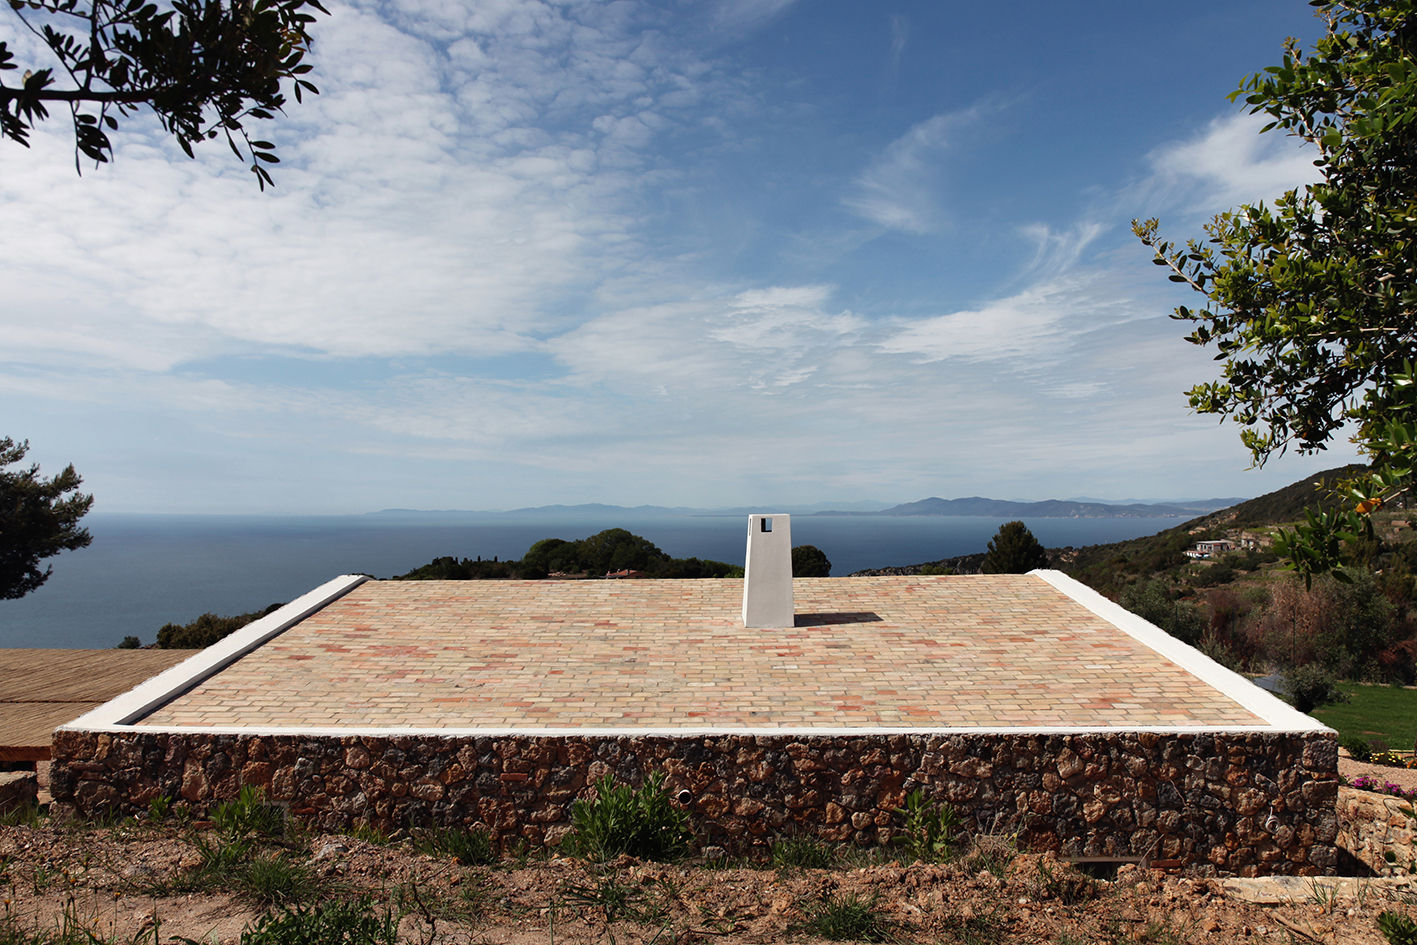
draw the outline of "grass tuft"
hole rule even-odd
[[[779,869],[828,869],[835,863],[836,857],[834,851],[822,841],[807,837],[791,837],[777,840],[772,843],[770,853],[770,862],[773,867]]]
[[[413,845],[418,851],[435,856],[451,856],[461,864],[470,866],[491,864],[498,859],[490,834],[484,827],[416,830],[413,835]]]
[[[799,927],[801,931],[835,941],[885,942],[892,940],[896,926],[880,911],[878,895],[863,896],[853,892],[825,895],[817,902],[803,906],[805,918]]]

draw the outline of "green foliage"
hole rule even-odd
[[[1340,747],[1344,748],[1355,761],[1362,762],[1368,762],[1373,754],[1371,746],[1366,739],[1356,736],[1345,736],[1340,738]]]
[[[614,528],[574,541],[549,538],[535,542],[520,561],[506,561],[441,557],[395,578],[402,580],[539,579],[551,574],[583,574],[594,577],[625,570],[638,571],[651,578],[708,578],[741,577],[744,569],[731,564],[693,557],[678,559],[670,557],[651,542],[624,529]]]
[[[595,783],[596,797],[592,800],[578,800],[573,803],[571,813],[573,831],[563,843],[568,852],[601,862],[624,853],[645,860],[673,861],[687,853],[692,839],[688,826],[686,813],[674,807],[664,787],[665,775],[660,771],[651,774],[640,788],[616,784],[614,778],[608,774]]]
[[[1134,613],[1185,643],[1193,645],[1199,643],[1206,628],[1206,622],[1200,608],[1191,602],[1176,599],[1164,581],[1150,580],[1127,588],[1122,594],[1119,602],[1121,606]]]
[[[270,838],[283,836],[286,823],[284,810],[278,806],[266,803],[263,791],[248,785],[240,789],[236,798],[218,804],[212,811],[211,818],[214,827],[222,838],[229,841],[237,841],[261,837]]]
[[[832,849],[822,841],[809,837],[788,837],[773,841],[770,850],[770,862],[773,867],[779,869],[825,869],[832,866],[836,858]]]
[[[903,831],[898,838],[908,859],[925,863],[949,861],[959,837],[961,821],[958,811],[947,802],[935,801],[927,802],[922,791],[917,789],[907,793],[904,807],[895,811],[904,817]]]
[[[824,552],[812,545],[802,545],[791,548],[792,573],[794,577],[825,577],[830,576],[831,564]]]
[[[855,892],[825,893],[819,900],[803,907],[805,918],[800,927],[802,931],[833,941],[884,942],[891,939],[896,925],[881,912],[877,895],[864,896]]]
[[[1321,706],[1335,702],[1345,701],[1347,696],[1330,672],[1315,662],[1287,670],[1282,677],[1282,686],[1289,701],[1301,712],[1308,713]]]
[[[294,859],[280,851],[254,853],[233,870],[230,876],[235,891],[259,905],[276,906],[313,901],[323,889],[324,884],[313,868],[308,864]]]
[[[1391,911],[1385,911],[1377,918],[1377,926],[1390,945],[1417,945],[1417,923],[1408,914]]]
[[[284,604],[274,603],[262,610],[231,616],[220,616],[207,612],[185,625],[169,623],[159,629],[156,639],[158,648],[179,649],[194,649],[207,647],[254,621],[279,609]]]
[[[240,945],[398,945],[398,917],[390,911],[376,912],[371,902],[362,899],[350,902],[330,901],[311,906],[287,908],[278,913],[264,915],[241,934]],[[198,944],[187,939],[189,945]]]
[[[71,464],[50,480],[40,476],[38,464],[15,470],[7,469],[24,460],[29,448],[27,440],[17,443],[9,437],[0,437],[0,600],[19,598],[44,584],[52,572],[52,567],[40,568],[40,562],[63,551],[86,547],[92,540],[88,531],[77,524],[91,508],[93,497],[78,492],[82,480]],[[0,43],[0,63],[3,59],[4,44]]]
[[[1271,119],[1265,130],[1275,129],[1313,144],[1322,180],[1279,197],[1272,207],[1251,204],[1217,216],[1206,228],[1209,239],[1180,247],[1159,238],[1157,221],[1134,222],[1134,230],[1172,280],[1193,287],[1207,300],[1199,311],[1179,306],[1173,316],[1196,325],[1188,341],[1216,349],[1223,376],[1189,390],[1193,409],[1232,418],[1242,426],[1241,438],[1259,464],[1292,446],[1304,452],[1320,450],[1348,423],[1357,423],[1357,441],[1372,461],[1372,469],[1341,487],[1348,506],[1340,513],[1319,512],[1279,542],[1291,565],[1307,577],[1334,570],[1345,562],[1342,544],[1371,526],[1370,513],[1410,489],[1417,452],[1417,388],[1410,359],[1417,344],[1417,281],[1412,278],[1412,261],[1417,255],[1417,36],[1411,28],[1417,9],[1412,0],[1323,0],[1317,4],[1328,29],[1308,52],[1289,39],[1282,62],[1252,76],[1232,95]]]
[[[422,852],[436,856],[450,856],[463,865],[484,865],[496,861],[497,857],[490,834],[484,827],[467,828],[449,828],[414,831],[413,842],[415,848]]]
[[[118,649],[136,649],[141,648],[141,641],[136,635],[127,635],[114,647]]]
[[[1395,622],[1392,605],[1378,589],[1371,575],[1355,574],[1345,583],[1332,576],[1324,576],[1305,589],[1298,580],[1275,582],[1270,588],[1270,602],[1262,616],[1268,647],[1277,661],[1292,666],[1316,661],[1339,678],[1377,678],[1380,674],[1379,655],[1394,643],[1399,627]]]
[[[0,84],[0,135],[27,147],[30,132],[55,104],[71,112],[77,153],[98,163],[109,161],[113,150],[107,133],[117,129],[119,121],[146,107],[190,158],[197,143],[221,137],[242,161],[248,156],[261,188],[272,181],[265,165],[279,163],[271,143],[249,137],[245,123],[270,119],[285,106],[287,88],[299,102],[304,92],[318,92],[305,77],[312,69],[302,61],[312,42],[307,30],[314,18],[310,11],[327,12],[317,0],[263,0],[257,3],[229,3],[222,0],[189,0],[173,5],[69,0],[12,4],[12,11],[46,46],[61,68],[40,68],[38,61],[22,72],[6,42],[0,42],[0,74],[10,71],[12,83]],[[56,74],[69,80],[64,88],[56,83]]]
[[[980,571],[986,574],[1025,573],[1031,570],[1048,567],[1048,559],[1046,551],[1022,521],[1013,521],[1004,524],[990,541]]]

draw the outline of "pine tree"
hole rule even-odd
[[[1046,551],[1022,521],[1013,521],[1004,524],[989,543],[987,552],[981,566],[982,573],[990,574],[1011,573],[1025,573],[1034,569],[1047,567],[1048,561]]]

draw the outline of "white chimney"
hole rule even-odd
[[[745,628],[781,628],[794,626],[794,607],[792,581],[790,518],[787,514],[758,514],[748,516],[743,607],[743,619]]]

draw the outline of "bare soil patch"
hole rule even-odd
[[[825,941],[808,926],[812,917],[841,902],[865,904],[880,921],[875,929],[892,941],[976,945],[999,943],[1156,943],[1263,942],[1362,945],[1384,942],[1374,920],[1385,909],[1417,912],[1412,892],[1378,881],[1350,883],[1341,895],[1329,895],[1316,883],[1297,901],[1267,905],[1241,901],[1215,880],[1168,876],[1128,866],[1111,879],[1095,879],[1047,856],[967,852],[946,864],[871,862],[861,855],[836,869],[773,869],[748,865],[647,863],[624,857],[602,865],[564,857],[511,860],[476,868],[415,851],[408,842],[385,844],[347,836],[309,836],[261,846],[256,855],[280,857],[314,877],[302,894],[316,901],[368,897],[375,908],[400,915],[400,941],[423,943],[566,943],[807,943]],[[51,941],[56,929],[81,926],[108,943],[173,942],[181,938],[233,944],[262,913],[271,910],[234,882],[194,882],[210,832],[169,825],[64,826],[40,824],[0,827],[0,894],[4,900],[0,942]]]

